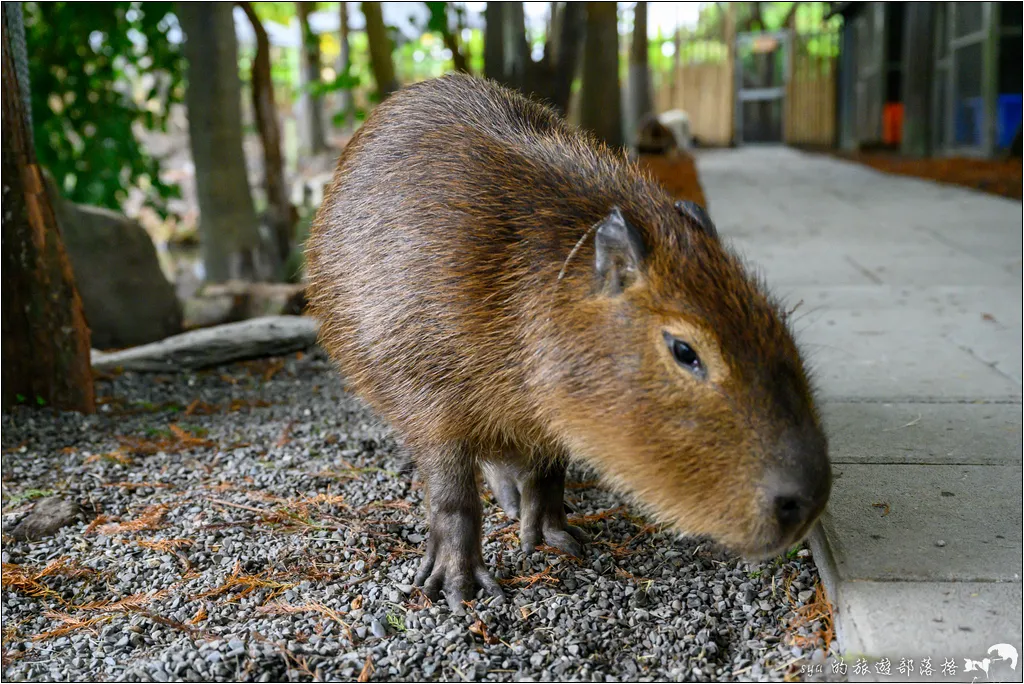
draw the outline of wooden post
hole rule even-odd
[[[736,80],[736,3],[731,2],[727,4],[724,25],[724,36],[727,46],[727,65],[728,85],[727,89],[728,95],[726,99],[727,105],[726,109],[730,123],[730,127],[733,132],[729,138],[731,143],[736,140],[735,124],[736,120],[736,91],[737,87]]]
[[[924,157],[930,154],[932,105],[933,57],[933,3],[906,3],[902,57],[903,67],[903,103],[904,107],[901,143],[901,152],[909,156]]]

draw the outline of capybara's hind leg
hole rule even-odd
[[[558,459],[548,462],[536,462],[531,470],[524,475],[520,487],[520,537],[522,549],[529,554],[540,544],[544,543],[576,557],[582,557],[585,552],[583,544],[589,541],[588,536],[580,529],[568,523],[564,503],[564,494],[566,467],[564,459]]]
[[[521,482],[528,471],[521,464],[508,460],[495,460],[482,463],[482,472],[496,500],[508,518],[515,520],[519,518],[521,497],[520,492]]]
[[[423,587],[424,593],[432,600],[437,600],[442,589],[450,608],[457,613],[464,612],[462,602],[474,599],[478,585],[499,603],[504,597],[501,588],[484,565],[481,546],[482,508],[476,479],[477,475],[475,461],[462,443],[441,445],[417,445],[413,447],[418,467],[425,483],[429,510],[429,537],[424,558],[415,578],[415,585]]]

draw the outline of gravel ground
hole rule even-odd
[[[830,628],[816,601],[817,572],[806,549],[761,565],[743,562],[703,540],[682,540],[651,525],[582,469],[571,470],[569,496],[579,523],[595,538],[584,561],[541,551],[525,558],[518,548],[516,527],[489,501],[486,506],[484,555],[507,591],[507,604],[492,608],[479,599],[466,616],[453,616],[442,602],[432,606],[411,585],[425,536],[422,491],[407,472],[389,429],[351,395],[319,351],[181,375],[122,375],[97,382],[102,411],[93,417],[23,409],[3,415],[3,679],[17,681],[387,680],[787,680],[805,678],[800,667],[825,661],[821,634]],[[40,542],[13,541],[11,528],[51,493],[83,504],[81,519]]]

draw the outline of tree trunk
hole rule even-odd
[[[544,87],[543,78],[534,78],[530,68],[534,66],[530,58],[526,39],[524,10],[522,2],[497,2],[488,4],[485,13],[486,29],[485,27],[484,66],[485,76],[511,88],[520,90],[529,95],[530,86],[538,83]]]
[[[386,31],[380,2],[362,2],[361,6],[366,22],[366,30],[368,39],[372,69],[377,86],[378,100],[383,101],[389,95],[398,89],[398,84],[396,79],[392,54],[393,48],[392,42]]]
[[[587,2],[586,30],[580,112],[580,123],[583,128],[589,130],[611,147],[622,147],[623,139],[618,63],[619,55],[617,20],[617,4],[613,2]]]
[[[3,185],[2,262],[4,289],[2,312],[2,404],[5,409],[21,402],[89,413],[96,412],[90,357],[90,334],[51,202],[36,157],[28,123],[27,86],[19,86],[18,68],[27,65],[23,37],[14,36],[9,13],[21,11],[20,4],[3,4],[2,79],[2,169]],[[23,49],[14,54],[12,41]]]
[[[648,62],[647,9],[647,2],[636,2],[629,70],[631,90],[632,119],[635,125],[653,109]]]
[[[195,167],[195,177],[200,214],[200,234],[207,281],[222,282],[232,279],[251,280],[268,278],[274,269],[262,253],[257,220],[248,183],[243,149],[237,48],[231,3],[188,2],[178,4],[178,17],[187,38],[184,45],[184,53],[188,63],[188,85],[186,93],[191,148]]]
[[[252,65],[251,80],[253,110],[263,149],[264,171],[264,185],[267,198],[267,218],[275,239],[278,262],[283,264],[288,258],[293,248],[293,229],[298,215],[291,203],[285,179],[284,163],[281,151],[281,138],[271,72],[269,37],[250,2],[239,2],[253,26],[257,44],[256,54]]]
[[[795,31],[796,29],[796,22],[797,12],[802,2],[793,2],[792,6],[789,9],[783,20],[782,25],[785,28]]]
[[[303,109],[307,146],[310,153],[315,155],[327,149],[323,116],[322,96],[316,90],[321,86],[321,54],[318,36],[312,32],[309,22],[309,16],[315,9],[315,2],[296,2],[297,14],[302,36],[302,47],[300,54]]]
[[[339,37],[339,52],[338,75],[348,75],[351,67],[351,53],[349,37],[348,9],[347,2],[339,2],[339,16],[340,20]],[[343,130],[350,131],[353,126],[353,100],[351,88],[344,88],[338,91],[339,109],[341,116],[341,126]]]
[[[489,3],[485,12],[484,75],[548,104],[564,115],[568,108],[573,80],[577,72],[580,59],[584,29],[584,6],[580,3],[564,3],[564,9],[557,8],[558,3],[552,3],[552,31],[558,32],[547,39],[542,60],[533,62],[526,36],[523,3]]]
[[[520,89],[530,96],[527,71],[528,66],[532,64],[529,48],[526,37],[524,8],[522,2],[510,2],[504,3],[502,24],[504,52],[504,80],[511,87]]]
[[[552,59],[553,71],[551,78],[551,104],[563,115],[567,114],[571,93],[572,85],[579,69],[585,26],[585,7],[583,3],[575,2],[567,2],[559,14],[557,23],[559,35],[555,44],[556,48]]]
[[[549,12],[546,30],[543,58],[542,63],[549,64],[553,64],[557,58],[559,46],[561,30],[562,19],[564,15],[564,7],[565,3],[557,2],[549,2]]]
[[[426,4],[431,13],[430,25],[440,33],[444,45],[451,53],[455,72],[470,73],[466,51],[460,44],[460,37],[461,27],[457,26],[454,33],[449,24],[449,10],[452,3],[442,2],[427,2]]]
[[[504,9],[505,3],[497,2],[487,2],[485,10],[484,57],[484,74],[485,78],[501,82],[506,82],[504,67],[505,63],[504,52]]]
[[[445,46],[452,54],[453,64],[455,71],[470,74],[467,58],[460,48],[460,45],[452,32],[449,30],[442,33],[442,39]]]

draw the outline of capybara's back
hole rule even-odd
[[[683,532],[711,535],[741,552],[757,556],[776,552],[801,538],[822,510],[830,487],[826,445],[800,355],[777,307],[721,241],[706,214],[692,203],[677,203],[626,159],[571,128],[552,111],[499,86],[465,76],[450,76],[407,87],[377,107],[346,148],[306,246],[310,310],[321,322],[321,340],[353,388],[394,425],[417,464],[429,494],[431,535],[418,579],[432,596],[442,588],[455,608],[479,585],[497,597],[502,593],[482,563],[477,475],[481,469],[507,513],[520,519],[523,547],[530,549],[542,542],[579,555],[585,535],[566,523],[562,502],[565,463],[579,458]]]
[[[618,171],[619,160],[597,152],[551,111],[479,79],[452,76],[411,86],[387,99],[348,144],[313,229],[307,250],[311,310],[322,320],[321,339],[354,387],[393,422],[413,421],[409,428],[439,430],[491,429],[485,420],[470,418],[479,411],[537,410],[522,392],[528,377],[522,354],[529,330],[538,324],[559,267],[582,233],[577,228],[598,222],[612,202],[624,203],[638,180]],[[438,424],[455,419],[456,427]]]

